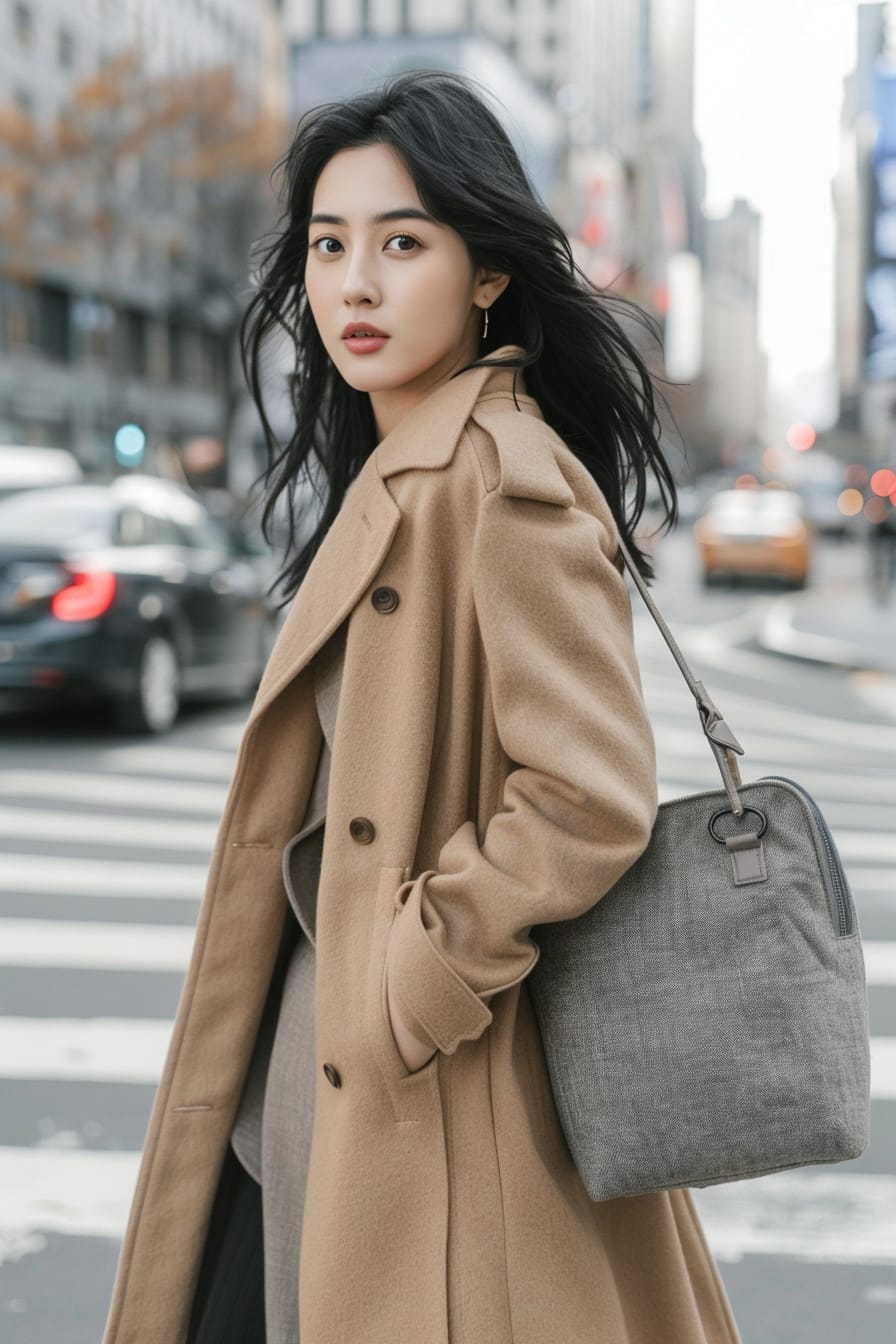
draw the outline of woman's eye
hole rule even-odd
[[[402,246],[394,249],[403,252],[409,252],[420,246],[416,239],[409,235],[401,234],[403,235],[397,235],[387,241],[387,246],[393,243],[400,244],[411,244],[410,248]]]
[[[342,249],[342,245],[339,240],[331,236],[325,236],[316,240],[309,246],[321,256],[337,256]],[[421,246],[416,238],[410,235],[400,234],[388,239],[385,245],[388,249],[404,253],[409,253]]]

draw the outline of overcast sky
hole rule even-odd
[[[735,195],[746,196],[763,214],[760,313],[760,339],[769,357],[771,383],[785,392],[790,415],[824,422],[833,412],[830,371],[833,354],[833,220],[830,182],[835,171],[843,78],[855,65],[856,0],[697,0],[697,33],[695,118],[707,169],[707,213],[723,213]]]

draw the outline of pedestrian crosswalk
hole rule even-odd
[[[87,745],[61,763],[26,752],[0,770],[0,1090],[21,1097],[14,1127],[0,1107],[0,1261],[36,1252],[41,1233],[116,1239],[122,1234],[139,1161],[138,1144],[125,1151],[107,1144],[111,1118],[100,1110],[136,1088],[146,1114],[162,1067],[214,839],[241,731],[245,709],[218,711],[184,737],[178,730],[163,742]],[[877,1125],[896,1137],[896,901],[890,909],[896,848],[892,818],[896,801],[896,725],[865,704],[864,721],[851,721],[848,707],[832,715],[783,701],[777,661],[754,652],[748,661],[726,660],[706,679],[710,692],[745,748],[744,779],[780,772],[806,785],[826,812],[850,878],[863,931],[872,1019],[872,1087]],[[896,1173],[860,1163],[810,1169],[694,1192],[711,1247],[722,1261],[753,1254],[896,1265]],[[689,692],[647,617],[636,621],[643,684],[657,743],[661,800],[720,786]],[[141,992],[124,993],[114,1015],[85,1011],[85,982],[117,974]],[[63,1119],[54,1125],[41,1084],[51,1084],[66,1100]],[[54,918],[28,907],[29,900],[51,896],[60,902]],[[798,672],[784,664],[787,693],[798,701]],[[696,641],[706,654],[709,636],[704,630]],[[867,909],[875,915],[868,932],[862,919]]]

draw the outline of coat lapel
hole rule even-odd
[[[394,537],[402,514],[377,472],[373,453],[352,484],[343,504],[325,536],[293,600],[271,654],[249,718],[250,726],[269,706],[290,681],[300,673],[352,609],[381,566]]]
[[[510,388],[514,371],[475,367],[444,383],[404,417],[371,454],[350,487],[291,604],[264,673],[247,723],[251,726],[308,663],[358,602],[388,554],[402,514],[385,482],[392,474],[411,469],[441,469],[451,461],[457,442],[486,383]],[[503,346],[493,354],[500,358],[523,353],[519,346]],[[519,376],[518,391],[525,391]]]

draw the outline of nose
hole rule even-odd
[[[380,300],[380,294],[369,259],[363,249],[355,248],[348,256],[342,287],[343,299],[347,306],[353,306],[361,303],[378,304]]]

